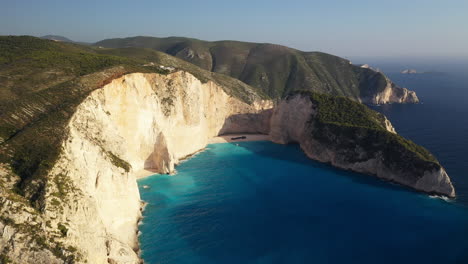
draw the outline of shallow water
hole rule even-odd
[[[367,176],[339,170],[307,159],[297,145],[279,145],[268,142],[245,142],[236,144],[209,144],[208,149],[178,166],[176,175],[156,175],[139,180],[142,199],[149,202],[145,209],[140,238],[143,259],[147,263],[373,263],[468,263],[468,208],[457,202],[448,202],[422,194]]]

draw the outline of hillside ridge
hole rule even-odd
[[[100,41],[94,44],[96,46],[115,49],[132,48],[142,48],[160,51],[187,61],[209,71],[228,75],[261,90],[272,98],[281,98],[296,90],[307,90],[343,96],[362,102],[372,104],[401,103],[417,103],[418,99],[415,93],[393,83],[381,72],[368,68],[353,65],[349,60],[321,52],[306,52],[276,44],[246,42],[226,40],[210,42],[192,38],[174,37],[161,38],[141,36],[127,38],[109,39]]]

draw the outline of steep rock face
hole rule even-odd
[[[188,73],[178,72],[168,75],[134,73],[114,80],[109,84],[93,92],[79,106],[68,125],[68,134],[63,144],[59,159],[47,178],[65,181],[68,191],[63,198],[64,206],[55,206],[53,195],[47,195],[46,214],[53,226],[63,224],[68,231],[63,239],[64,245],[76,247],[88,263],[138,263],[137,222],[140,216],[140,199],[135,177],[133,172],[145,168],[151,168],[163,173],[172,172],[180,159],[205,147],[208,139],[221,133],[244,131],[269,133],[268,123],[271,113],[272,103],[268,101],[260,101],[249,105],[227,95],[222,88],[211,82],[204,84]],[[51,184],[47,189],[47,194],[58,192]],[[246,113],[250,113],[248,118],[237,118]]]
[[[424,192],[441,194],[451,197],[455,197],[455,191],[448,176],[442,166],[437,163],[427,161],[410,151],[404,146],[394,142],[388,143],[387,138],[395,138],[384,134],[389,132],[393,134],[395,131],[387,119],[382,125],[389,131],[377,131],[363,128],[321,124],[316,120],[317,114],[317,107],[309,97],[302,95],[296,95],[282,101],[275,109],[271,121],[270,137],[272,141],[283,144],[294,142],[299,143],[306,155],[312,159],[332,164],[337,167],[367,174],[375,175],[381,178],[399,183]]]
[[[411,91],[406,88],[402,88],[396,85],[387,78],[385,78],[387,83],[385,87],[382,91],[370,96],[362,98],[362,101],[365,103],[378,105],[382,104],[399,103],[418,103],[419,99],[414,91]]]

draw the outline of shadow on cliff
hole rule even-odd
[[[269,134],[270,126],[270,120],[274,109],[266,109],[268,110],[263,110],[257,113],[251,113],[235,114],[228,117],[225,121],[221,129],[218,134],[220,135],[245,133],[248,134]]]

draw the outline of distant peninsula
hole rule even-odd
[[[418,71],[415,69],[405,69],[399,72],[402,74],[445,74],[445,72],[433,71]]]
[[[414,69],[404,69],[406,70],[402,70],[401,73],[402,74],[416,74],[421,73]]]

